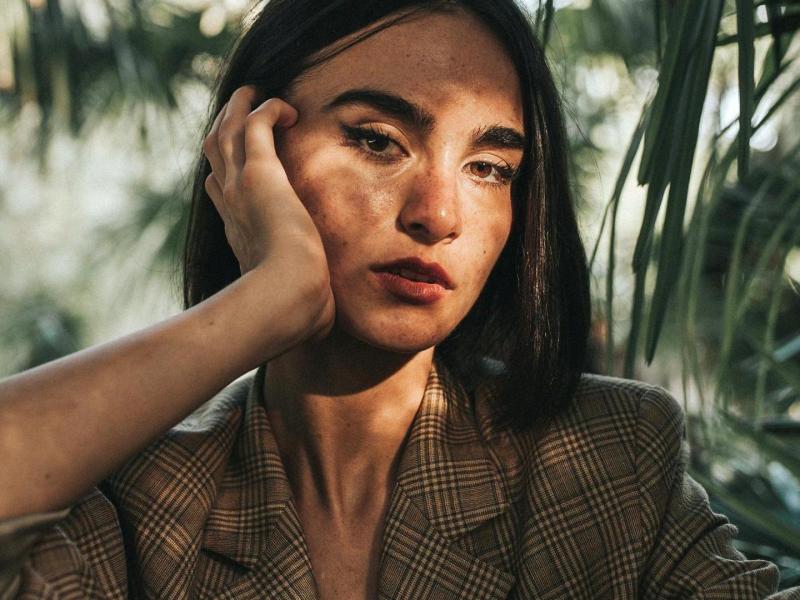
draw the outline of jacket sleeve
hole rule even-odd
[[[43,513],[38,513],[0,520],[0,600],[7,600],[16,596],[21,584],[21,571],[32,550],[42,536],[56,524],[64,519],[69,514],[69,508],[61,510]]]
[[[31,514],[0,521],[0,600],[9,600],[13,598],[60,598],[66,594],[71,598],[125,598],[127,594],[127,571],[123,541],[116,511],[108,499],[99,490],[95,489],[71,507],[51,512]]]
[[[642,506],[642,528],[645,533],[644,549],[648,553],[640,582],[641,597],[657,599],[760,599],[781,600],[800,599],[800,587],[777,593],[779,573],[775,565],[765,560],[749,560],[733,546],[733,540],[738,531],[725,516],[712,512],[706,491],[687,472],[689,449],[686,437],[684,411],[676,400],[661,388],[650,388],[642,397],[637,425],[637,473],[640,485]]]

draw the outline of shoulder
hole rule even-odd
[[[684,426],[684,411],[681,405],[669,392],[658,386],[634,380],[587,374],[583,376],[571,404],[548,423],[521,433],[507,433],[494,444],[503,459],[501,466],[511,487],[526,492],[527,497],[538,496],[542,488],[556,475],[561,482],[572,484],[572,492],[567,485],[553,492],[554,498],[566,494],[581,494],[580,490],[608,488],[634,490],[657,476],[664,479],[669,477],[670,466],[681,454]]]
[[[230,384],[149,445],[138,458],[155,458],[166,452],[173,452],[187,457],[209,446],[229,449],[231,443],[233,443],[242,424],[248,396],[251,387],[253,376],[249,375]]]
[[[681,455],[685,413],[679,402],[661,387],[637,381],[594,375],[585,375],[570,405],[544,428],[527,433],[528,443],[517,445],[527,450],[520,460],[524,465],[518,487],[521,513],[532,517],[531,527],[545,527],[534,515],[562,515],[565,509],[573,512],[575,527],[583,527],[581,535],[591,532],[588,539],[604,539],[607,546],[621,552],[630,551],[628,545],[642,533],[637,528],[644,509],[648,514],[668,496]],[[646,526],[655,527],[656,518]]]
[[[188,448],[196,448],[205,444],[209,440],[221,440],[236,434],[241,425],[243,420],[248,398],[252,389],[253,375],[249,374],[228,385],[165,433],[154,445],[163,444],[179,444]]]
[[[185,487],[192,485],[208,485],[218,477],[219,469],[224,466],[237,440],[243,425],[246,404],[253,377],[247,376],[227,386],[179,423],[153,441],[145,448],[126,462],[104,482],[116,501],[130,494],[133,490],[149,486],[154,480],[163,481],[167,478],[180,482]]]
[[[662,387],[639,381],[585,373],[570,406],[554,421],[554,428],[558,431],[579,429],[590,433],[596,439],[618,440],[632,445],[632,450],[638,453],[645,451],[646,439],[671,440],[671,450],[676,450],[682,436],[685,422],[685,411],[673,395]]]
[[[557,441],[567,435],[581,435],[595,444],[606,442],[625,442],[634,450],[639,438],[652,434],[662,437],[681,437],[685,416],[684,409],[674,396],[661,387],[640,381],[590,374],[584,374],[573,398],[569,405],[543,428],[535,429],[529,434],[539,440]]]
[[[253,375],[250,374],[233,382],[203,404],[171,429],[166,435],[175,438],[181,438],[192,439],[210,435],[219,430],[230,426],[232,421],[238,421],[243,413],[253,382]]]
[[[671,393],[659,386],[638,381],[595,375],[585,375],[572,404],[565,414],[563,420],[566,426],[577,426],[584,429],[598,443],[604,443],[618,452],[629,456],[640,484],[644,487],[669,485],[677,462],[685,462],[688,451],[685,434],[685,410]]]
[[[667,391],[661,387],[640,381],[590,374],[584,374],[571,404],[565,412],[567,419],[582,419],[590,421],[597,417],[601,417],[624,421],[630,420],[660,422],[665,424],[683,420],[684,412],[678,401]]]
[[[662,387],[638,381],[595,375],[585,375],[567,415],[576,421],[586,423],[595,430],[608,430],[610,424],[617,434],[631,444],[639,467],[644,463],[653,462],[663,466],[673,463],[689,448],[685,447],[685,410],[675,397]]]

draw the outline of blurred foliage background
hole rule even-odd
[[[659,382],[683,400],[688,416],[693,476],[707,488],[713,504],[740,528],[739,547],[748,557],[772,559],[782,569],[782,587],[800,584],[800,129],[797,125],[800,82],[800,0],[526,0],[532,23],[545,45],[563,95],[571,142],[574,182],[596,293],[593,371]],[[189,177],[219,64],[256,4],[245,0],[6,0],[0,15],[0,209],[0,375],[8,375],[154,322],[179,310],[178,260],[185,224]]]

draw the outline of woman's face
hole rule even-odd
[[[476,301],[509,235],[512,217],[511,180],[522,159],[523,117],[518,80],[514,66],[493,34],[474,16],[460,12],[426,14],[392,26],[351,47],[303,76],[293,85],[288,100],[300,113],[298,124],[280,134],[279,154],[292,184],[318,227],[327,253],[339,329],[373,346],[400,352],[416,352],[438,344],[456,327]],[[437,264],[447,275],[430,270],[430,264]],[[411,281],[420,279],[436,280],[431,283]]]

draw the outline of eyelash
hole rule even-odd
[[[385,140],[401,149],[400,145],[391,137],[372,126],[349,126],[343,125],[342,127],[347,145],[352,146],[374,159],[383,162],[391,162],[393,159],[377,151],[372,150],[361,144],[366,140]],[[506,186],[516,179],[520,169],[503,162],[477,161],[471,164],[488,165],[496,171],[499,181],[480,181],[480,185],[501,186]]]

